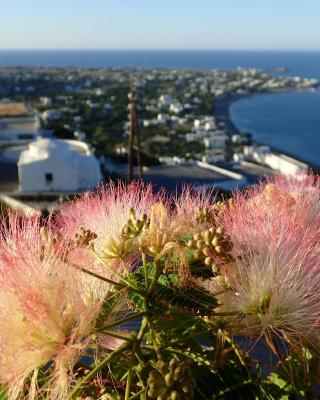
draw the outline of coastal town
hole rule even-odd
[[[104,180],[121,178],[128,180],[128,155],[132,163],[132,177],[141,178],[159,188],[163,186],[172,191],[180,191],[185,183],[192,184],[195,191],[204,187],[217,188],[225,194],[238,187],[242,188],[259,179],[277,174],[294,174],[308,171],[311,166],[304,162],[263,144],[254,142],[251,132],[240,132],[233,124],[229,117],[229,105],[240,98],[254,94],[282,91],[313,90],[319,83],[313,79],[280,76],[278,71],[268,72],[252,68],[239,68],[235,70],[205,70],[137,69],[27,68],[0,68],[0,188],[3,202],[28,204],[41,195],[45,196],[45,207],[51,202],[56,206],[57,199],[96,186]],[[137,129],[139,133],[139,146],[128,146],[132,132],[132,112],[134,106]]]

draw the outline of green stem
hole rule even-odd
[[[232,316],[243,315],[243,313],[239,311],[232,311],[228,312],[220,312],[222,313],[217,312],[217,313],[215,312],[211,314],[210,315],[210,316],[215,317],[215,316],[222,317]],[[254,313],[246,313],[246,315],[250,315]]]
[[[148,326],[148,320],[146,316],[147,315],[145,315],[142,320],[140,327],[140,329],[137,336],[137,341],[141,343],[142,340],[146,330]]]
[[[225,337],[224,340],[228,343],[230,344],[233,349],[239,360],[242,365],[242,366],[246,367],[246,363],[243,357],[242,356],[241,352],[238,347],[230,337]]]
[[[89,381],[96,376],[97,373],[101,370],[112,360],[116,357],[118,356],[132,347],[132,342],[126,342],[111,353],[98,364],[79,382],[76,385],[73,389],[68,399],[71,400],[76,398],[80,391],[84,386]]]
[[[79,266],[78,265],[68,261],[67,263],[72,267],[87,274],[105,282],[106,282],[115,286],[120,286],[121,288],[126,287],[125,285],[118,282],[113,281],[109,279],[95,273],[83,267]]]
[[[145,392],[145,389],[143,389],[141,390],[129,398],[128,400],[132,400],[136,399]]]
[[[131,361],[129,367],[127,379],[125,394],[125,400],[129,400],[130,396],[131,387],[132,379],[133,368],[134,356],[134,350],[135,346],[133,346],[131,354]]]
[[[121,339],[127,341],[131,341],[129,342],[135,341],[135,337],[133,335],[129,334],[121,333],[123,332],[113,331],[105,330],[104,333],[105,335]]]
[[[148,275],[147,262],[146,255],[145,253],[141,253],[142,257],[142,260],[144,268],[145,284],[145,289],[148,290]]]
[[[144,309],[147,314],[149,311],[149,298],[162,272],[162,268],[161,268],[158,260],[154,260],[155,268],[155,272],[153,278],[149,287],[147,287],[148,284],[147,279],[147,272],[145,260],[144,261],[146,281],[146,292],[147,291],[144,295]],[[144,318],[144,319],[140,329],[138,336],[140,344],[146,329],[148,325],[151,338],[158,360],[160,361],[162,360],[162,356],[157,343],[152,322],[151,321],[148,314]]]
[[[145,358],[141,350],[140,344],[138,344],[135,348],[135,355],[136,357],[139,362],[139,364],[144,365],[145,363]]]
[[[105,261],[93,248],[92,251],[93,253],[104,266],[109,269],[121,280],[129,287],[136,290],[138,289],[136,288],[129,282],[120,274],[113,268],[108,264]]]
[[[152,280],[150,285],[148,289],[148,294],[151,294],[162,272],[162,268],[160,266],[159,260],[155,260],[154,262],[155,266],[155,273]]]

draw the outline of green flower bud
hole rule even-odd
[[[150,388],[147,393],[150,398],[155,398],[155,397],[157,393],[158,392],[154,389],[152,389]]]
[[[171,373],[167,373],[164,378],[165,382],[167,386],[167,387],[171,387],[173,384],[174,383],[173,376]]]
[[[211,266],[212,271],[215,275],[216,274],[219,272],[219,268],[218,267],[214,262]]]
[[[201,257],[201,252],[199,250],[195,250],[197,251],[194,251],[193,255],[196,260],[200,259]]]
[[[201,250],[204,246],[205,244],[206,243],[202,240],[198,240],[196,244],[197,248]]]
[[[203,236],[204,241],[207,246],[209,246],[212,239],[212,235],[209,230],[207,230],[203,233],[202,237]]]
[[[193,240],[189,240],[187,243],[187,247],[192,248],[195,246],[196,242]]]
[[[220,241],[219,237],[215,236],[214,237],[211,243],[214,247],[218,245]]]
[[[211,255],[211,251],[209,247],[204,247],[202,250],[202,254],[203,252],[204,256],[209,257]]]
[[[211,267],[213,263],[213,261],[211,257],[206,257],[204,262],[206,266],[207,265],[209,267]]]
[[[172,371],[177,367],[178,363],[178,361],[176,359],[172,358],[169,363],[169,370]]]
[[[215,250],[218,254],[222,253],[222,250],[221,246],[215,246]]]
[[[167,371],[167,364],[165,362],[161,361],[160,360],[157,364],[157,366],[159,370],[162,374],[165,374]]]
[[[172,391],[170,396],[170,400],[180,400],[181,397],[179,393],[177,392],[179,391],[174,390],[176,391]]]
[[[198,241],[201,237],[202,236],[198,233],[196,233],[193,235],[193,239],[196,241]]]
[[[190,394],[192,391],[192,387],[186,384],[182,386],[181,391],[185,394]]]
[[[174,380],[177,381],[181,379],[184,373],[183,369],[180,366],[178,367],[174,370]]]
[[[136,214],[134,209],[132,208],[130,208],[128,212],[130,216],[132,219],[136,219]]]

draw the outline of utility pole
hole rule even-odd
[[[128,147],[128,181],[130,182],[133,178],[133,149],[136,149],[138,168],[139,178],[143,177],[142,163],[141,154],[141,145],[139,129],[137,115],[137,105],[136,86],[135,81],[132,77],[131,82],[131,88],[129,96],[130,102],[130,125]],[[136,147],[135,144],[135,140],[136,142]]]

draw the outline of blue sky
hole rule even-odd
[[[2,0],[0,11],[1,18],[0,29],[0,49],[135,49],[303,49],[320,49],[320,0],[104,0]]]

